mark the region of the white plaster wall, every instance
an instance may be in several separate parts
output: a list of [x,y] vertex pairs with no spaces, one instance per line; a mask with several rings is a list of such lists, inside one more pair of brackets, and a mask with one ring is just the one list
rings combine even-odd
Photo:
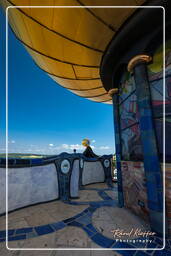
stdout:
[[79,183],[79,160],[75,160],[73,164],[73,168],[71,176],[70,185],[70,193],[71,197],[78,197]]
[[83,185],[99,182],[104,182],[105,178],[104,170],[102,165],[100,161],[94,162],[88,162],[84,161],[84,164],[82,178],[82,183]]
[[[22,207],[32,204],[52,200],[58,198],[59,194],[58,187],[58,181],[56,169],[55,164],[48,164],[48,165],[20,168],[8,168],[8,207],[9,211]],[[6,176],[6,172],[5,168],[0,168],[0,196],[1,200],[0,207],[0,214],[5,212],[5,192]]]

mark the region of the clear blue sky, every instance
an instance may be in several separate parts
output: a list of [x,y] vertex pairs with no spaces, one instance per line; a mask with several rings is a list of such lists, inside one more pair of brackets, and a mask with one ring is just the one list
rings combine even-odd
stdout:
[[[57,154],[64,151],[71,152],[73,148],[78,148],[77,152],[81,152],[84,150],[80,147],[82,138],[89,138],[92,142],[91,144],[94,148],[94,150],[98,155],[115,153],[114,144],[113,115],[112,105],[100,103],[96,103],[80,97],[61,87],[35,65],[32,59],[23,46],[15,37],[11,31],[9,31],[9,98],[8,102],[9,120],[9,152],[33,153],[42,154]],[[0,152],[5,152],[5,17],[0,8],[0,58],[2,62],[0,72],[0,93],[1,97],[0,104],[0,129],[1,135],[0,148]]]

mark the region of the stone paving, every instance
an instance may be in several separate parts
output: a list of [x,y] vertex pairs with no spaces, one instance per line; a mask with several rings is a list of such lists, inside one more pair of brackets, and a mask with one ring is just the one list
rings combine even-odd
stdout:
[[[118,228],[128,230],[132,227],[140,228],[142,230],[150,230],[148,224],[133,214],[128,210],[124,208],[118,208],[117,203],[117,189],[116,185],[113,186],[103,183],[84,186],[80,192],[80,198],[65,202],[55,201],[32,206],[9,213],[8,246],[14,250],[10,251],[5,248],[5,216],[0,217],[0,256],[17,255],[48,255],[52,256],[59,255],[72,255],[76,256],[81,254],[87,256],[106,255],[104,256],[117,255],[127,255],[142,256],[149,255],[153,256],[167,255],[171,255],[171,244],[168,239],[165,250],[147,250],[150,248],[162,248],[162,240],[158,237],[150,237],[153,243],[139,242],[140,238],[132,237],[132,241],[128,240],[128,236],[123,236],[124,242],[115,239],[111,230]],[[20,251],[16,248],[24,249],[25,248],[69,248],[75,251],[58,251],[53,250],[39,251]],[[111,250],[100,251],[92,250],[93,248],[100,249],[107,248],[111,248]],[[89,248],[88,250],[76,251],[73,248]],[[147,248],[146,250],[135,250],[138,248]],[[122,250],[117,250],[118,247]],[[128,248],[131,250],[124,250]]]

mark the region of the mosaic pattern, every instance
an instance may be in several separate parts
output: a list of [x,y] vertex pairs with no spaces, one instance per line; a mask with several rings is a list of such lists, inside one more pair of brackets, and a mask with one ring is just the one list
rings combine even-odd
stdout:
[[139,123],[139,114],[138,110],[137,99],[135,89],[135,83],[134,78],[130,74],[126,72],[121,79],[121,83],[119,91],[119,120],[120,124],[121,144],[121,159],[124,160],[141,160],[143,159],[142,148],[140,138],[140,131],[138,123]]
[[[66,219],[62,221],[52,223],[45,225],[43,225],[32,227],[8,230],[9,241],[14,241],[28,239],[33,238],[44,235],[50,234],[54,232],[58,232],[64,228],[71,227],[77,227],[81,228],[94,243],[99,246],[103,248],[111,248],[115,251],[122,255],[151,255],[152,251],[148,250],[139,252],[135,250],[136,251],[124,251],[125,248],[132,248],[136,249],[136,246],[141,246],[138,242],[139,238],[131,242],[121,242],[107,237],[103,235],[93,226],[92,221],[92,216],[95,211],[101,207],[116,207],[118,202],[114,200],[105,192],[110,191],[114,191],[117,189],[110,186],[102,189],[98,188],[82,188],[88,190],[94,190],[98,192],[99,196],[104,200],[95,202],[78,202],[70,201],[64,203],[75,204],[87,204],[87,208],[80,213],[70,218]],[[143,245],[147,248],[161,248],[163,241],[158,237],[149,238],[154,240],[150,244],[144,242]],[[162,251],[162,255],[170,255],[171,251],[171,247],[170,240],[167,240],[166,248]],[[4,242],[6,233],[5,231],[0,231],[0,242]],[[124,250],[115,250],[115,248],[120,248]],[[153,253],[157,256],[158,254]],[[141,245],[142,248],[142,242]]]
[[167,143],[170,141],[171,137],[169,130],[171,130],[171,41],[166,42],[166,56],[165,67],[166,65],[165,75],[166,79],[165,80],[165,102],[163,102],[163,88],[164,84],[163,79],[163,50],[161,45],[154,55],[153,60],[153,64],[152,64],[148,66],[148,71],[150,83],[150,88],[152,100],[152,105],[153,113],[155,120],[155,128],[157,137],[158,147],[161,162],[162,160],[163,162],[163,103],[165,103],[166,120],[165,124],[166,128],[166,162],[171,162],[171,149]]
[[[126,72],[122,77],[119,92],[119,100],[121,136],[122,152],[122,160],[131,160],[142,161],[143,157],[141,144],[140,133],[138,124],[139,116],[137,102],[135,90],[135,82],[133,77]],[[152,110],[155,120],[154,119],[157,138],[158,148],[160,160],[163,161],[163,121],[162,116],[163,118],[163,51],[162,46],[156,51],[153,57],[153,63],[148,66],[148,76],[150,83],[150,88],[152,103]],[[171,136],[169,131],[171,128],[171,121],[170,123],[171,115],[171,41],[166,42],[166,70],[165,74],[166,78],[165,97],[166,123],[166,142],[170,142]],[[166,143],[166,162],[171,162],[171,149]],[[133,148],[133,154],[129,153]]]
[[150,211],[150,221],[151,229],[157,233],[162,235],[163,229],[163,188],[160,161],[158,154],[158,150],[153,121],[153,115],[150,103],[150,88],[148,78],[146,74],[146,63],[141,65],[137,65],[134,69],[134,76],[136,84],[137,103],[139,110],[139,117],[140,115],[139,121],[141,133],[141,138],[143,151],[144,163],[144,167],[146,179],[147,192],[148,198],[148,207]]
[[137,99],[136,98],[135,92],[134,92],[120,105],[120,115],[121,129],[124,129],[132,125],[136,122],[138,122],[138,110],[136,102]]
[[120,95],[119,99],[119,103],[123,102],[123,101],[128,98],[127,97],[135,91],[135,84],[133,76],[128,72],[125,72],[121,79],[119,89],[119,95]]
[[139,124],[134,124],[134,125],[122,131],[121,132],[122,153],[122,160],[135,160],[135,161],[139,160],[143,160],[143,156],[141,142],[140,133]]
[[147,191],[145,178],[144,167],[142,162],[124,161],[122,161],[121,166],[122,164],[123,184],[124,198],[125,202],[125,206],[130,209],[137,215],[149,222],[149,213],[147,195]]

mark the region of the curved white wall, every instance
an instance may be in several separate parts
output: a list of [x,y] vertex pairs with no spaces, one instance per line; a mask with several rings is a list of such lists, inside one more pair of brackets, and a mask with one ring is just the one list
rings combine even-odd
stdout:
[[[51,164],[45,165],[32,167],[16,168],[8,168],[8,207],[9,211],[22,207],[33,204],[37,203],[51,200],[59,198],[58,183],[58,179],[55,164]],[[5,212],[5,203],[6,199],[5,195],[6,173],[6,168],[0,168],[0,197],[1,201],[0,208],[0,214]]]
[[82,185],[84,185],[99,182],[104,182],[105,178],[104,168],[103,167],[101,162],[99,161],[92,162],[84,161],[84,164],[82,176]]

